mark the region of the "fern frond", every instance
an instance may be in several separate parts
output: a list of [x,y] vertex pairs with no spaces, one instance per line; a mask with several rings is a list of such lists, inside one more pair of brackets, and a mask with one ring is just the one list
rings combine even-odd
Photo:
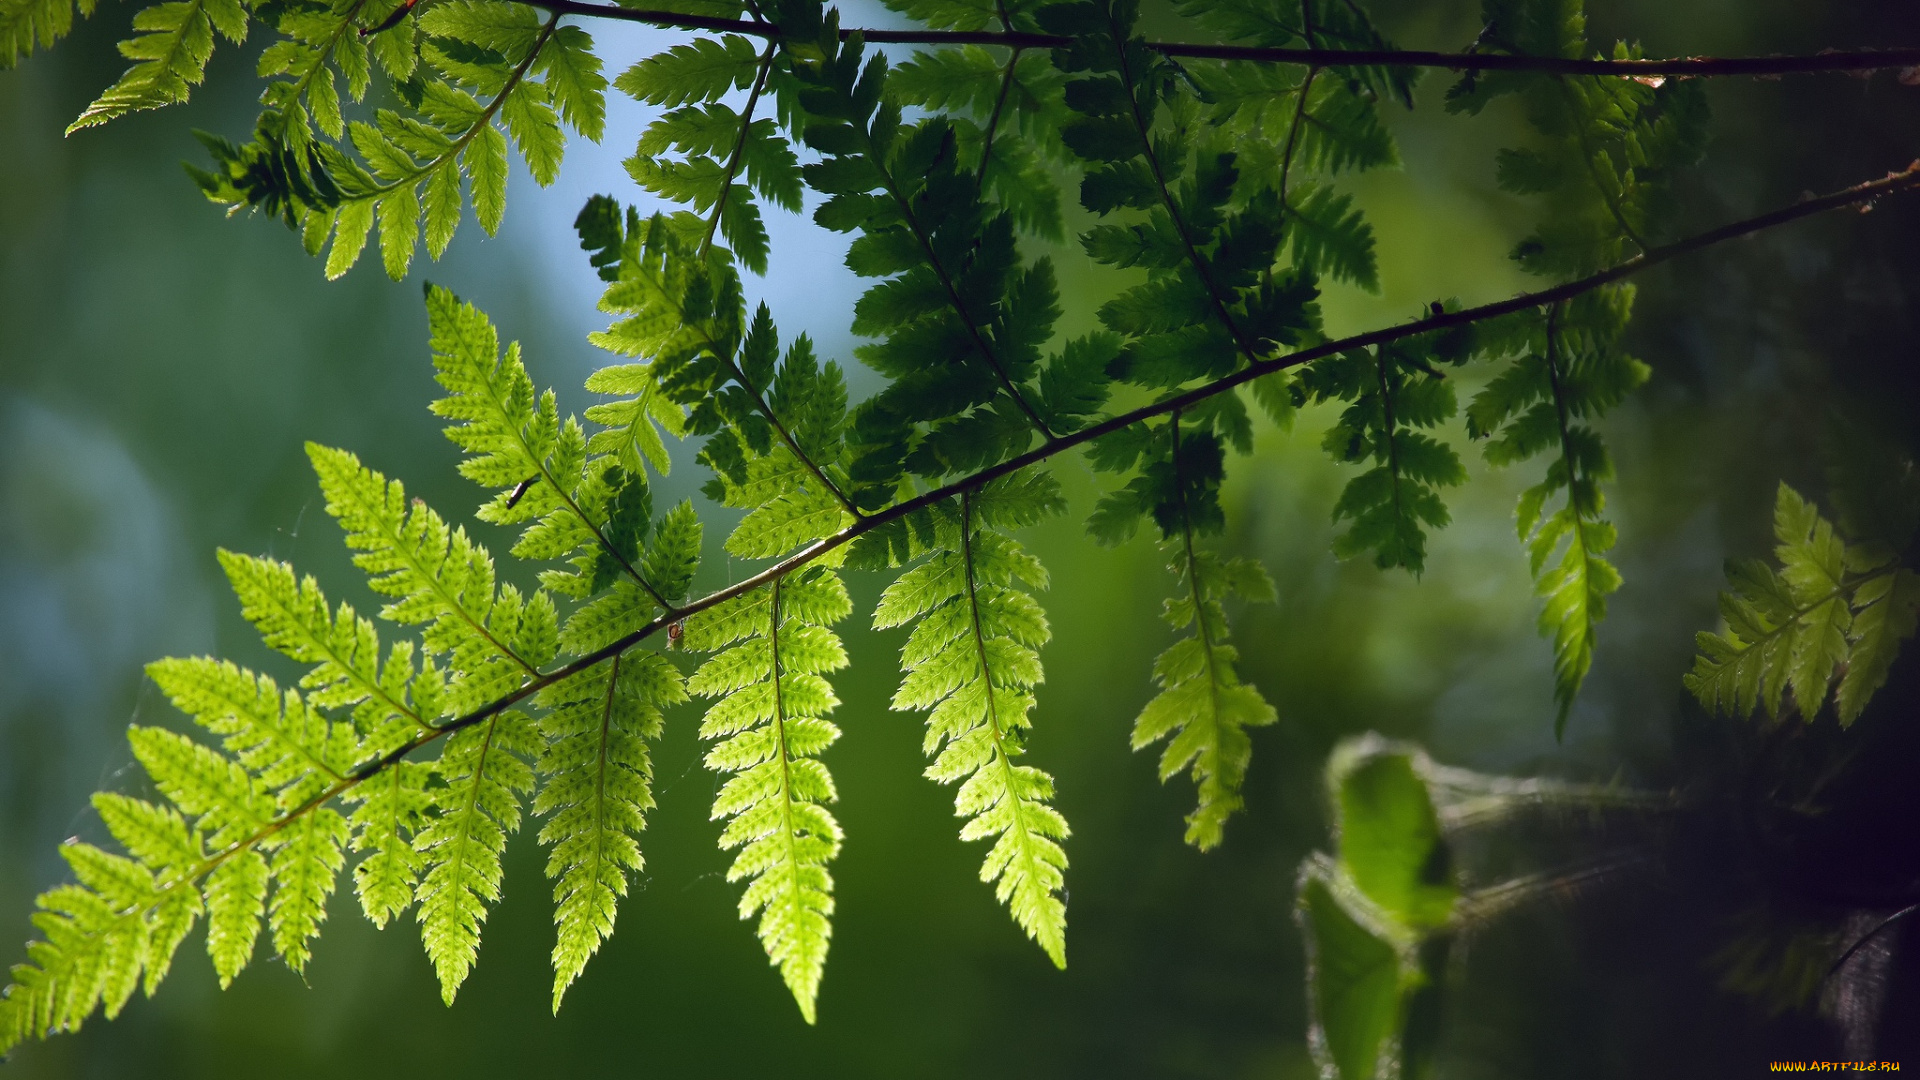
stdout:
[[1356,463],[1371,462],[1373,466],[1349,481],[1333,511],[1334,519],[1353,523],[1335,542],[1335,554],[1345,559],[1371,550],[1380,569],[1399,566],[1419,574],[1424,568],[1426,528],[1443,528],[1451,519],[1438,491],[1465,482],[1465,470],[1453,448],[1417,430],[1434,427],[1457,412],[1457,403],[1450,383],[1437,376],[1433,359],[1462,360],[1465,356],[1438,357],[1434,342],[1415,341],[1329,357],[1310,365],[1300,378],[1305,392],[1317,401],[1342,400],[1353,402],[1323,438],[1323,447],[1337,460]]
[[546,586],[583,598],[601,590],[615,576],[624,575],[663,610],[668,601],[638,568],[640,547],[651,524],[651,501],[645,474],[636,461],[632,472],[613,458],[590,456],[591,444],[576,418],[560,419],[552,390],[537,395],[514,342],[501,357],[497,335],[488,317],[443,288],[428,287],[428,307],[437,378],[450,393],[432,404],[435,414],[457,421],[445,433],[469,454],[459,467],[463,475],[497,492],[476,516],[496,525],[528,522],[511,553],[527,560],[567,558],[579,572],[543,574]]
[[614,81],[617,89],[649,105],[673,108],[692,102],[716,101],[729,91],[748,89],[759,63],[759,52],[750,40],[738,35],[699,38],[638,61]]
[[1250,559],[1229,559],[1195,549],[1191,533],[1161,545],[1173,560],[1168,567],[1185,587],[1185,594],[1167,599],[1163,616],[1177,631],[1192,626],[1195,632],[1164,651],[1154,664],[1154,677],[1162,690],[1137,717],[1130,742],[1135,751],[1172,736],[1158,763],[1162,782],[1189,768],[1198,790],[1198,807],[1187,816],[1186,842],[1206,851],[1220,844],[1227,819],[1242,806],[1241,789],[1252,752],[1246,728],[1273,724],[1278,714],[1255,687],[1241,682],[1234,668],[1238,653],[1227,641],[1229,632],[1222,601],[1232,595],[1251,601],[1273,601],[1273,584],[1262,566]]
[[1724,631],[1696,635],[1700,653],[1683,681],[1707,709],[1725,715],[1749,715],[1761,706],[1777,718],[1789,689],[1796,712],[1811,723],[1840,679],[1839,718],[1843,726],[1851,724],[1884,681],[1898,649],[1920,620],[1920,575],[1896,563],[1891,553],[1874,543],[1850,545],[1812,504],[1783,482],[1778,491],[1774,524],[1779,572],[1758,560],[1727,564],[1732,591],[1720,595]]
[[825,717],[839,702],[823,674],[846,665],[846,653],[828,626],[852,611],[844,586],[834,572],[816,565],[688,619],[683,641],[688,648],[716,652],[687,682],[691,693],[720,699],[707,710],[700,736],[717,741],[706,757],[706,767],[731,776],[715,798],[711,817],[728,820],[719,842],[724,849],[740,849],[728,871],[728,881],[750,881],[738,904],[742,920],[759,913],[758,934],[771,962],[778,967],[808,1024],[815,1022],[818,988],[832,931],[833,883],[826,865],[837,855],[843,833],[826,805],[837,798],[830,774],[817,757],[840,733]]
[[1294,265],[1340,280],[1349,281],[1372,293],[1379,290],[1377,263],[1371,227],[1353,203],[1352,197],[1328,187],[1302,184],[1290,198],[1290,243]]
[[[105,123],[133,111],[153,109],[187,100],[191,88],[203,81],[205,68],[214,48],[216,33],[237,44],[246,39],[249,21],[248,8],[241,0],[171,0],[146,8],[135,16],[133,27],[141,35],[119,43],[122,55],[136,62],[115,84],[106,90],[69,125],[66,133]],[[41,22],[41,33],[58,25],[56,19]],[[42,20],[48,15],[42,7]]]
[[368,919],[380,928],[413,906],[425,860],[412,843],[433,800],[426,787],[433,768],[421,762],[400,761],[388,766],[384,774],[356,786],[345,798],[360,803],[349,818],[352,851],[367,853],[354,868],[355,890]]
[[421,642],[429,653],[448,655],[451,681],[444,707],[461,712],[507,691],[553,656],[557,646],[556,612],[551,599],[542,590],[525,599],[511,584],[495,589],[493,561],[486,551],[419,501],[409,504],[402,485],[366,468],[350,453],[309,444],[308,452],[318,474],[329,513],[343,525],[356,565],[369,573],[373,590],[396,599],[382,608],[381,616],[403,624],[425,624]]
[[1059,967],[1065,968],[1064,842],[1071,830],[1052,805],[1053,779],[1039,768],[1018,764],[1033,703],[1032,688],[1043,679],[1037,650],[1051,637],[1044,613],[1021,584],[1044,589],[1048,578],[1038,562],[1000,529],[1024,526],[1062,506],[1055,482],[1049,474],[1014,475],[962,496],[959,508],[944,503],[935,510],[931,550],[925,560],[904,573],[886,590],[873,618],[876,629],[914,624],[901,656],[905,677],[891,707],[929,710],[925,752],[938,755],[925,774],[936,782],[961,784],[954,803],[963,840],[994,839],[980,872],[1018,924]]
[[[1447,95],[1447,109],[1477,113],[1489,100],[1508,93],[1521,96],[1539,139],[1534,146],[1504,150],[1499,157],[1499,182],[1511,192],[1543,195],[1546,212],[1534,234],[1516,246],[1514,257],[1529,270],[1550,275],[1586,274],[1646,249],[1664,228],[1673,208],[1673,179],[1699,160],[1706,141],[1707,100],[1697,80],[1637,80],[1550,75],[1524,72],[1467,73]],[[1506,3],[1488,11],[1491,30],[1482,44],[1493,52],[1571,57],[1589,54],[1584,18],[1578,5],[1533,7]],[[1640,58],[1640,48],[1621,42],[1611,51],[1614,59]]]
[[0,0],[0,69],[10,68],[37,49],[48,49],[72,30],[76,13],[82,17],[91,16],[96,0]]
[[282,692],[271,678],[242,669],[230,662],[202,657],[161,659],[150,664],[146,672],[174,704],[210,732],[223,737],[224,744],[257,785],[273,792],[283,808],[294,808],[343,778],[359,761],[362,749],[351,725],[331,722],[295,691]]
[[617,902],[628,890],[628,874],[640,872],[644,862],[636,839],[653,804],[648,743],[660,735],[661,709],[687,698],[680,673],[658,653],[638,652],[619,657],[542,692],[540,702],[550,710],[541,723],[547,744],[537,767],[544,780],[533,810],[547,819],[539,840],[553,848],[545,871],[555,885],[557,941],[552,956],[555,972],[553,1002],[556,1013],[565,991],[613,928]]
[[[1542,482],[1521,494],[1516,516],[1519,539],[1527,546],[1537,594],[1544,600],[1538,629],[1555,643],[1556,736],[1561,734],[1593,658],[1599,623],[1605,618],[1607,597],[1621,586],[1620,574],[1605,556],[1616,540],[1613,526],[1604,520],[1605,498],[1600,485],[1613,477],[1611,461],[1597,431],[1578,420],[1596,420],[1648,377],[1648,368],[1615,347],[1630,294],[1591,298],[1551,309],[1543,322],[1530,320],[1510,329],[1524,353],[1477,394],[1466,411],[1470,435],[1490,438],[1484,454],[1496,466],[1514,463],[1548,451],[1556,455]],[[1565,503],[1551,513],[1544,512],[1548,500],[1564,491]]]
[[443,785],[427,791],[433,817],[415,834],[414,845],[426,868],[416,890],[423,944],[440,981],[443,1000],[450,1005],[473,964],[489,905],[498,901],[501,891],[501,856],[507,835],[519,828],[522,797],[534,789],[534,774],[526,760],[540,754],[543,744],[536,726],[523,712],[507,711],[452,734],[433,768]]
[[242,614],[259,630],[266,644],[299,662],[315,665],[300,679],[310,706],[353,709],[354,725],[365,741],[361,754],[383,753],[428,724],[406,695],[414,674],[411,642],[396,643],[382,666],[379,640],[374,624],[343,603],[331,611],[317,581],[313,577],[297,578],[291,565],[271,559],[242,555],[222,549],[216,553],[240,602]]
[[814,214],[815,222],[834,231],[860,233],[846,259],[855,274],[879,280],[855,303],[854,333],[879,340],[855,349],[860,358],[891,381],[861,410],[875,437],[864,441],[852,469],[871,478],[872,502],[877,503],[908,474],[936,478],[991,464],[1053,435],[1035,407],[1032,383],[1045,359],[1041,352],[1060,313],[1051,263],[1043,258],[1023,267],[1011,211],[995,208],[982,197],[980,174],[963,166],[954,120],[940,114],[903,124],[900,103],[888,93],[889,67],[885,56],[866,56],[860,39],[839,40],[836,13],[828,12],[812,41],[783,41],[791,75],[791,97],[806,143],[825,158],[802,169],[807,184],[828,199]]
[[[278,22],[284,37],[262,56],[261,74],[285,76],[268,84],[253,142],[242,147],[205,135],[213,168],[192,170],[207,197],[219,203],[263,209],[298,229],[310,255],[327,250],[325,274],[338,278],[356,263],[376,229],[383,267],[395,280],[405,276],[423,235],[431,257],[441,257],[463,216],[462,179],[470,181],[466,200],[489,235],[497,230],[504,210],[508,135],[517,146],[537,184],[554,180],[565,147],[562,122],[596,140],[604,127],[604,80],[589,35],[523,5],[474,0],[429,5],[417,12],[392,0],[334,0],[324,13],[306,10],[284,14]],[[360,101],[371,78],[371,56],[401,90],[391,107],[372,110],[372,122],[344,118],[334,72],[345,78],[348,97]]]

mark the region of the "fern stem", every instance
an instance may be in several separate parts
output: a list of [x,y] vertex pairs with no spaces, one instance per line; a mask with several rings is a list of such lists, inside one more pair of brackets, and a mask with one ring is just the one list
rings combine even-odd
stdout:
[[[1876,71],[1920,65],[1920,48],[1838,51],[1799,55],[1610,60],[1494,53],[1261,47],[1179,42],[1145,42],[1146,47],[1169,57],[1294,64],[1313,66],[1437,68],[1454,71],[1519,71],[1635,78],[1658,77],[1692,78]],[[525,0],[529,6],[560,14],[638,23],[656,27],[737,34],[784,41],[786,34],[772,23],[618,7],[572,0]],[[845,28],[838,31],[841,41],[858,36],[867,43],[939,46],[980,45],[1041,49],[1063,48],[1073,41],[1068,36],[1022,31],[943,31],[920,29]]]
[[761,57],[756,75],[742,113],[739,133],[724,170],[718,195],[697,256],[703,262],[711,246],[730,193],[731,186],[741,164],[758,99],[767,80],[778,43],[770,41]]
[[1285,145],[1277,192],[1283,211],[1291,213],[1292,209],[1287,197],[1289,178],[1299,135],[1307,116],[1307,107],[1312,85],[1321,69],[1317,67],[1310,67],[1301,85],[1295,113],[1291,123]]
[[[512,692],[420,735],[360,768],[336,786],[296,811],[302,813],[382,771],[439,737],[486,720],[543,689],[631,649],[680,620],[778,580],[878,528],[1111,433],[1191,406],[1259,377],[1352,349],[1374,346],[1567,300],[1680,256],[1831,209],[1860,203],[1920,186],[1920,160],[1903,171],[1709,231],[1652,250],[1593,275],[1544,290],[1328,342],[1256,364],[1212,382],[1110,418],[869,515],[746,578],[683,605],[673,617],[662,616],[596,650],[529,680]],[[1847,584],[1853,589],[1881,575],[1874,574]]]
[[607,691],[603,701],[596,768],[594,823],[593,868],[589,881],[600,881],[600,865],[604,860],[605,850],[607,794],[606,781],[609,769],[608,758],[613,714],[617,693],[621,656],[617,655],[611,659]]
[[1386,446],[1386,463],[1391,484],[1394,520],[1398,523],[1405,521],[1401,495],[1401,472],[1399,463],[1393,406],[1393,392],[1398,386],[1390,383],[1387,367],[1390,361],[1390,354],[1385,347],[1375,349],[1376,371],[1381,398],[1383,436]]

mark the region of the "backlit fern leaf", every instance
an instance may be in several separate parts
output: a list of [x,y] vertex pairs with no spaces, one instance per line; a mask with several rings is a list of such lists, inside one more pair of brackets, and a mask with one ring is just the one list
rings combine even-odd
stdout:
[[297,579],[293,568],[284,562],[221,550],[217,555],[241,604],[242,614],[259,629],[266,644],[296,661],[315,665],[300,679],[310,704],[323,708],[349,708],[369,753],[382,753],[395,745],[427,724],[407,695],[414,673],[412,642],[397,642],[382,665],[379,639],[374,625],[345,603],[331,611],[317,581],[310,576]]
[[1779,487],[1774,520],[1779,571],[1758,560],[1728,562],[1728,578],[1734,590],[1720,595],[1723,632],[1697,634],[1700,652],[1683,682],[1710,711],[1742,717],[1763,706],[1770,716],[1779,716],[1789,689],[1795,710],[1810,723],[1828,699],[1837,676],[1840,680],[1839,720],[1850,725],[1884,681],[1893,658],[1920,618],[1920,576],[1895,562],[1892,553],[1876,543],[1849,545],[1813,505],[1784,483]]
[[686,699],[680,674],[661,654],[643,651],[621,656],[542,692],[541,704],[550,710],[541,723],[548,742],[537,767],[544,780],[533,811],[549,819],[540,833],[541,842],[552,847],[546,871],[555,884],[557,940],[552,957],[555,969],[553,1000],[556,1013],[566,989],[613,928],[617,903],[628,891],[628,874],[640,872],[644,862],[636,839],[653,804],[649,742],[658,737],[662,723],[661,709]]
[[[395,280],[405,275],[423,234],[430,256],[442,256],[468,203],[489,235],[497,230],[504,210],[508,138],[516,144],[536,182],[546,186],[556,177],[565,143],[562,121],[587,138],[598,139],[604,125],[604,78],[587,33],[523,5],[485,0],[454,0],[413,11],[387,0],[337,0],[323,13],[306,8],[281,16],[282,38],[262,57],[262,74],[286,76],[269,84],[253,142],[242,146],[211,136],[201,137],[214,158],[211,170],[192,170],[210,200],[266,210],[297,228],[310,255],[328,248],[326,275],[338,278],[356,263],[370,236],[376,234],[384,267]],[[360,101],[371,79],[370,57],[376,59],[399,91],[390,106],[372,110],[372,121],[345,119],[335,81],[335,69],[346,79],[348,98]],[[463,204],[462,179],[470,186]]]
[[890,584],[873,616],[876,629],[913,624],[901,661],[905,676],[891,707],[930,710],[924,751],[938,755],[925,774],[940,783],[959,783],[954,812],[967,820],[960,833],[963,840],[993,839],[980,873],[1019,925],[1059,967],[1065,968],[1064,841],[1070,833],[1065,819],[1052,807],[1053,779],[1039,768],[1017,764],[1034,701],[1031,689],[1043,679],[1037,650],[1051,637],[1043,611],[1023,587],[1045,588],[1045,569],[1001,530],[1028,525],[1063,506],[1052,476],[1030,473],[991,483],[960,501],[935,508],[929,556]]
[[690,692],[719,699],[706,712],[700,736],[717,741],[706,757],[707,767],[730,776],[714,800],[712,818],[727,820],[720,846],[739,851],[728,871],[728,881],[749,881],[738,904],[741,919],[760,913],[758,936],[809,1023],[815,1021],[818,987],[832,931],[833,883],[826,865],[839,853],[842,831],[826,805],[838,797],[830,775],[817,756],[840,735],[825,717],[839,702],[823,674],[846,665],[846,655],[837,636],[827,627],[852,611],[844,586],[833,571],[818,566],[781,579],[689,619],[683,639],[688,648],[717,652],[687,681]]
[[91,16],[96,0],[0,0],[0,69],[9,68],[38,48],[47,50],[72,30],[76,13],[82,17]]
[[[338,787],[361,757],[361,746],[351,724],[330,722],[295,691],[281,692],[271,679],[210,658],[161,660],[149,665],[148,673],[175,705],[222,739],[251,783],[273,793],[281,812],[295,811]],[[251,954],[259,904],[264,900],[270,871],[276,885],[269,920],[275,947],[295,971],[303,967],[309,955],[307,942],[317,931],[342,864],[349,829],[345,818],[329,807],[311,808],[272,838],[271,866],[255,851],[240,852],[216,867],[208,878],[209,944],[224,984],[233,977]]]
[[493,562],[486,551],[419,501],[409,504],[402,485],[366,468],[350,453],[309,444],[308,452],[318,474],[329,513],[342,523],[356,564],[368,573],[374,591],[396,598],[382,609],[381,616],[402,624],[425,624],[422,641],[428,653],[447,655],[451,681],[443,707],[457,713],[499,695],[553,656],[557,646],[554,604],[544,591],[525,599],[513,585],[495,587]]
[[423,943],[440,981],[443,1000],[450,1004],[474,962],[488,906],[501,897],[501,856],[507,835],[517,830],[521,819],[521,799],[534,788],[534,773],[526,761],[542,752],[542,740],[533,722],[523,712],[507,711],[452,734],[433,768],[443,785],[429,790],[429,803],[435,814],[416,834],[413,840],[427,867],[416,888]]
[[1251,756],[1251,744],[1245,729],[1274,723],[1278,715],[1255,687],[1241,682],[1233,666],[1239,654],[1229,643],[1223,600],[1232,595],[1251,601],[1273,601],[1273,584],[1263,568],[1253,560],[1225,558],[1193,548],[1191,535],[1161,545],[1174,560],[1169,567],[1184,586],[1184,592],[1165,601],[1164,617],[1177,631],[1193,626],[1193,634],[1170,647],[1156,661],[1153,675],[1162,689],[1136,719],[1131,741],[1136,751],[1171,736],[1158,767],[1162,782],[1189,768],[1198,790],[1198,806],[1187,817],[1186,841],[1205,851],[1220,844],[1226,821],[1242,804],[1240,792]]
[[140,35],[120,43],[120,52],[136,63],[112,86],[105,91],[67,128],[68,133],[102,124],[133,111],[158,108],[186,101],[191,87],[200,84],[213,50],[216,33],[237,44],[247,37],[249,14],[244,0],[171,0],[144,9],[135,17],[133,27]]
[[[1476,396],[1467,411],[1469,434],[1491,438],[1484,452],[1491,463],[1505,466],[1547,451],[1555,455],[1542,482],[1523,492],[1515,515],[1519,537],[1527,545],[1536,592],[1544,601],[1538,628],[1555,643],[1556,734],[1561,733],[1593,658],[1599,623],[1605,618],[1607,597],[1621,586],[1620,574],[1604,556],[1614,546],[1615,530],[1603,517],[1606,502],[1600,484],[1612,478],[1612,463],[1598,433],[1589,425],[1647,379],[1648,367],[1612,345],[1622,327],[1631,296],[1599,293],[1553,311],[1541,325],[1532,319],[1516,325],[1523,354]],[[1565,504],[1546,513],[1547,500],[1564,491]]]

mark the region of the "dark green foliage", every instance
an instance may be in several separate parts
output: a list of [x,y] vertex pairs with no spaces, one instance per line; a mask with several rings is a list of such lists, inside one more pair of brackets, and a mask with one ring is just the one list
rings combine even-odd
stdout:
[[95,3],[91,0],[11,0],[0,7],[0,68],[10,68],[37,48],[50,48],[72,29],[76,14],[82,17],[91,16]]
[[[1537,592],[1545,602],[1539,621],[1541,633],[1554,639],[1559,732],[1592,662],[1598,624],[1606,615],[1606,597],[1620,587],[1620,575],[1604,557],[1615,541],[1614,528],[1604,519],[1605,499],[1599,485],[1612,477],[1612,464],[1593,423],[1648,378],[1647,366],[1620,351],[1616,343],[1631,307],[1630,285],[1597,290],[1545,314],[1516,318],[1492,329],[1487,337],[1509,336],[1499,346],[1521,350],[1523,354],[1479,392],[1467,409],[1468,432],[1476,438],[1489,438],[1484,454],[1494,465],[1510,465],[1546,452],[1554,456],[1543,481],[1523,493],[1516,513],[1518,537],[1527,544]],[[1563,492],[1564,503],[1549,513],[1547,503]]]
[[1335,554],[1344,558],[1370,552],[1380,568],[1399,566],[1417,573],[1424,569],[1426,528],[1443,528],[1451,519],[1438,492],[1465,482],[1466,473],[1454,449],[1424,432],[1453,417],[1457,409],[1454,391],[1434,364],[1464,360],[1465,355],[1448,355],[1460,346],[1440,334],[1373,349],[1349,351],[1314,363],[1302,374],[1301,385],[1311,400],[1350,402],[1322,442],[1335,459],[1370,466],[1348,483],[1334,509],[1335,520],[1351,520],[1346,532],[1335,541]]
[[[1545,195],[1545,213],[1538,231],[1515,249],[1514,257],[1533,272],[1558,276],[1586,275],[1663,240],[1671,212],[1670,189],[1676,174],[1698,160],[1705,144],[1708,109],[1699,81],[1562,76],[1520,72],[1489,72],[1464,75],[1448,93],[1448,110],[1477,113],[1489,101],[1504,94],[1518,94],[1540,139],[1535,146],[1501,151],[1498,166],[1499,184],[1514,193]],[[1589,53],[1581,5],[1557,0],[1484,0],[1482,48],[1525,55],[1583,57]],[[1611,53],[1617,59],[1639,59],[1640,49],[1622,42]]]
[[[880,340],[855,350],[863,361],[888,379],[886,388],[862,406],[855,425],[861,432],[851,470],[861,481],[856,503],[876,508],[906,476],[937,478],[990,465],[1053,433],[1037,407],[1043,367],[1062,366],[1042,353],[1059,313],[1051,265],[1045,258],[1024,266],[1015,244],[1016,213],[992,208],[984,196],[980,162],[985,137],[940,115],[905,124],[884,56],[866,57],[859,40],[839,41],[836,14],[827,15],[812,41],[786,40],[792,80],[781,91],[807,145],[824,158],[802,170],[807,184],[828,199],[815,213],[815,222],[834,231],[860,232],[847,257],[848,266],[863,277],[882,278],[855,304],[853,332]],[[959,94],[930,71],[935,60],[923,58],[907,82],[922,96]],[[1070,391],[1089,399],[1099,393],[1082,374]],[[991,152],[1004,155],[1016,139],[996,140]],[[783,19],[820,16],[796,11]],[[983,145],[965,153],[964,141]]]
[[[1339,408],[1324,448],[1358,469],[1335,504],[1335,555],[1418,572],[1465,470],[1452,442],[1456,378],[1494,360],[1464,419],[1495,466],[1549,459],[1517,510],[1554,652],[1560,727],[1590,667],[1614,572],[1599,420],[1648,376],[1621,348],[1633,291],[1596,279],[1499,319],[1437,303],[1412,324],[1333,342],[1321,326],[1321,290],[1382,288],[1374,233],[1346,178],[1399,162],[1381,103],[1412,104],[1412,65],[1174,59],[1138,33],[1134,0],[896,0],[895,9],[933,29],[1060,34],[1057,50],[951,41],[891,63],[817,0],[683,0],[641,21],[752,18],[640,60],[613,84],[654,111],[626,166],[636,183],[680,208],[651,216],[596,195],[574,221],[612,322],[590,340],[620,358],[586,379],[596,403],[569,417],[482,312],[436,286],[425,292],[439,416],[481,498],[475,529],[504,529],[510,562],[347,451],[309,446],[324,497],[397,640],[281,561],[220,552],[244,615],[297,673],[275,677],[211,657],[157,661],[148,674],[202,734],[135,726],[129,739],[158,796],[99,795],[94,804],[120,853],[74,841],[61,849],[76,879],[40,897],[35,940],[0,1003],[0,1052],[152,991],[200,919],[222,985],[248,965],[260,938],[301,971],[349,860],[361,908],[378,926],[412,911],[448,1002],[472,969],[512,834],[534,813],[555,889],[554,1007],[614,928],[653,802],[651,745],[690,695],[707,699],[701,730],[739,905],[809,1023],[816,1018],[834,911],[833,673],[850,660],[833,626],[854,612],[844,570],[894,570],[873,625],[908,628],[895,708],[927,711],[927,777],[954,786],[962,840],[987,840],[980,877],[1052,962],[1066,964],[1067,836],[1052,775],[1025,759],[1051,627],[1034,597],[1048,574],[1013,534],[1067,508],[1049,459],[1084,442],[1092,468],[1114,479],[1085,522],[1096,541],[1126,543],[1149,521],[1176,581],[1164,617],[1181,636],[1159,657],[1130,741],[1196,784],[1186,841],[1212,849],[1243,802],[1256,730],[1280,715],[1237,671],[1228,604],[1275,599],[1265,568],[1226,552],[1229,459],[1254,449],[1252,403],[1283,430],[1303,407]],[[185,99],[220,35],[237,42],[255,20],[277,33],[259,58],[263,109],[246,144],[203,134],[213,165],[194,174],[210,200],[280,217],[337,278],[377,234],[384,268],[403,277],[422,236],[437,259],[469,206],[489,234],[501,223],[510,140],[542,186],[558,175],[566,131],[602,137],[607,83],[587,33],[542,8],[499,0],[179,0],[137,15],[129,71],[74,126]],[[1452,934],[1529,889],[1464,890],[1448,835],[1469,795],[1477,813],[1518,800],[1514,786],[1436,767],[1412,749],[1372,740],[1338,749],[1329,770],[1336,850],[1302,869],[1297,909],[1312,959],[1308,993],[1321,1072],[1350,1080],[1426,1074]],[[1860,714],[1920,621],[1920,580],[1895,557],[1920,519],[1906,502],[1876,503],[1847,478],[1885,464],[1857,447],[1835,475],[1852,542],[1784,486],[1776,519],[1781,570],[1743,562],[1687,684],[1709,708],[1736,713]],[[1498,158],[1501,185],[1542,199],[1543,225],[1515,254],[1529,271],[1566,278],[1614,266],[1668,236],[1674,175],[1700,155],[1706,115],[1698,84],[1515,71],[1463,76],[1448,98],[1457,112],[1517,94],[1538,139]],[[780,329],[740,276],[777,268],[761,204],[799,212],[853,236],[846,265],[870,283],[848,316],[875,389],[855,402],[841,362]],[[1177,13],[1232,44],[1322,50],[1392,50],[1352,0],[1180,0]],[[1488,0],[1481,52],[1577,58],[1589,50],[1575,0]],[[693,500],[664,507],[655,482],[678,458],[704,468],[702,493],[739,518],[725,539],[729,585],[700,595],[704,524]],[[68,32],[69,0],[0,0],[0,58],[8,63]],[[1063,299],[1055,264],[1097,262],[1105,295]],[[1084,314],[1099,327],[1069,338],[1058,326]],[[674,647],[707,654],[688,677]],[[1066,217],[1062,184],[1087,215]]]
[[1205,851],[1222,842],[1226,820],[1243,805],[1240,792],[1251,757],[1251,741],[1246,729],[1273,724],[1278,714],[1254,686],[1241,682],[1233,666],[1239,652],[1227,642],[1229,634],[1223,601],[1234,596],[1250,601],[1273,601],[1274,587],[1264,568],[1249,559],[1227,559],[1194,547],[1191,533],[1162,545],[1173,560],[1169,566],[1185,589],[1164,603],[1164,619],[1177,630],[1193,627],[1193,635],[1182,639],[1156,659],[1154,676],[1162,691],[1137,716],[1130,742],[1136,750],[1169,739],[1158,766],[1161,781],[1188,770],[1198,789],[1198,806],[1187,817],[1186,841]]
[[1761,560],[1729,561],[1726,573],[1733,590],[1720,596],[1724,632],[1698,634],[1700,653],[1684,682],[1704,706],[1718,713],[1743,717],[1763,706],[1770,717],[1781,716],[1790,689],[1793,710],[1812,723],[1832,694],[1840,724],[1850,725],[1881,686],[1900,647],[1920,623],[1920,575],[1900,564],[1891,550],[1876,542],[1849,544],[1817,510],[1786,484],[1780,485],[1774,518],[1778,572]]
[[[262,74],[285,77],[268,85],[253,142],[244,146],[205,136],[214,168],[191,170],[210,200],[267,211],[299,230],[308,252],[317,254],[330,243],[325,273],[337,278],[355,264],[376,224],[384,268],[396,279],[404,276],[423,233],[429,253],[438,259],[454,234],[466,204],[489,234],[497,230],[504,210],[508,139],[514,143],[538,183],[549,185],[557,174],[564,145],[563,121],[585,137],[598,139],[604,125],[604,77],[586,31],[543,17],[533,8],[500,0],[459,0],[401,14],[390,0],[335,0],[291,6],[278,20],[282,38],[261,59]],[[75,123],[93,123],[119,112],[185,98],[185,86],[169,89],[151,78],[136,84],[139,67]],[[345,79],[348,101],[359,102],[368,91],[374,60],[393,83],[399,107],[373,109],[370,120],[347,119],[335,78]]]

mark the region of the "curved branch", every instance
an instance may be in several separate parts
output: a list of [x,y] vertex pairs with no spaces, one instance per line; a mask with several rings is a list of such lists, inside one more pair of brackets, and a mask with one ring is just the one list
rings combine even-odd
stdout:
[[[1450,53],[1416,50],[1347,50],[1316,48],[1287,48],[1176,42],[1147,42],[1147,47],[1170,57],[1247,61],[1342,67],[1418,67],[1462,71],[1525,71],[1572,75],[1608,75],[1624,77],[1724,77],[1872,71],[1920,66],[1920,48],[1838,51],[1799,55],[1610,60],[1485,53]],[[561,14],[639,23],[659,27],[738,34],[771,39],[785,36],[777,26],[762,22],[617,7],[574,0],[524,0],[530,6]],[[867,43],[941,46],[972,44],[1026,49],[1057,48],[1071,44],[1070,37],[1031,32],[902,30],[851,28],[839,30],[842,41],[857,35]]]

